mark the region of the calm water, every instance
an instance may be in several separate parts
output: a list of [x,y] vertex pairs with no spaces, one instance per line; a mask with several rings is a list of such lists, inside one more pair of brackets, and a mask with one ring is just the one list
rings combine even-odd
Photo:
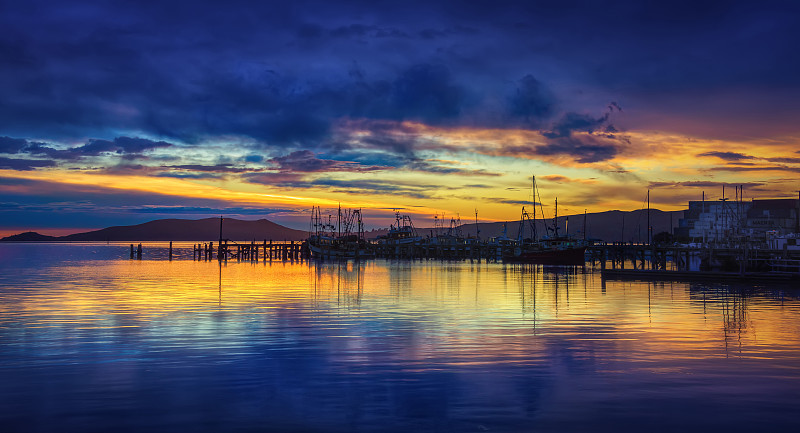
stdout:
[[192,262],[190,250],[176,250],[176,261],[163,260],[166,252],[145,244],[145,261],[128,260],[128,245],[100,244],[54,245],[0,244],[0,430],[45,432],[132,431],[451,431],[455,432],[592,431],[790,431],[800,426],[800,291],[794,288],[604,281],[589,268],[558,268],[462,262],[273,263]]

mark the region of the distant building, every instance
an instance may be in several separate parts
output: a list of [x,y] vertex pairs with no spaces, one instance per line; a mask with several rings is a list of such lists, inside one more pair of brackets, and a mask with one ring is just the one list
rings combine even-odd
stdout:
[[798,217],[798,200],[794,199],[772,199],[770,200],[753,200],[752,205],[747,212],[747,216],[745,224],[745,228],[750,235],[762,235],[768,231],[777,231],[781,234],[796,233],[800,232]]
[[748,237],[754,240],[766,240],[766,232],[785,234],[792,233],[800,233],[800,199],[762,199],[749,202],[713,201],[690,201],[688,208],[684,213],[684,218],[680,219],[674,233],[676,238],[686,241],[701,242],[724,242],[737,237]]

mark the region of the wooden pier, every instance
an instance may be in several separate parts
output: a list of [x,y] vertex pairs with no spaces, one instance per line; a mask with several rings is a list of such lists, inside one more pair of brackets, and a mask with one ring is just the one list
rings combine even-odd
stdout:
[[253,241],[249,243],[226,240],[215,246],[214,242],[195,244],[193,248],[193,260],[211,260],[215,259],[223,261],[233,260],[257,262],[261,260],[266,261],[296,261],[309,259],[309,251],[306,243],[299,241],[288,241],[276,242],[264,240],[260,242]]
[[708,246],[700,247],[692,247],[669,245],[665,246],[616,243],[594,244],[587,248],[587,262],[602,269],[625,270],[627,265],[629,270],[668,271],[702,271],[735,272],[741,274],[752,272],[800,272],[800,250],[775,250],[749,247],[745,246],[737,248]]
[[394,259],[427,259],[450,260],[462,260],[473,259],[500,260],[505,250],[499,246],[473,240],[469,240],[465,242],[433,243],[427,242],[417,242],[401,244],[373,244],[375,256],[379,258]]
[[[753,279],[757,275],[786,275],[793,275],[800,278],[800,250],[776,250],[753,248],[715,248],[710,246],[694,247],[671,245],[651,245],[624,243],[603,243],[587,246],[584,265],[600,268],[604,275],[630,278],[638,275],[644,278],[651,276],[663,277],[668,276],[691,278],[698,276],[698,272],[741,275]],[[397,260],[485,260],[489,262],[499,262],[514,252],[514,244],[496,244],[471,238],[434,241],[428,239],[405,243],[370,243],[368,247],[370,253],[367,257]],[[263,261],[299,261],[313,258],[307,242],[299,241],[274,241],[270,240],[243,242],[224,240],[221,244],[217,242],[198,243],[192,246],[192,260],[203,261],[214,260],[227,261],[231,260],[256,262]],[[142,259],[142,246],[130,244],[130,259]],[[170,243],[168,258],[173,258],[172,243]]]

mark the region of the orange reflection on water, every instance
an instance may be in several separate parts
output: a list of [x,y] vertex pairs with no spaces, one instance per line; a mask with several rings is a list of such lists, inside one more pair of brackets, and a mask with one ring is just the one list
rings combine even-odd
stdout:
[[[193,335],[219,332],[232,333],[277,320],[297,321],[297,327],[326,327],[326,336],[348,340],[341,343],[353,362],[363,361],[371,356],[365,348],[371,329],[408,339],[397,356],[407,361],[438,359],[458,365],[477,365],[483,363],[529,363],[552,359],[552,352],[564,351],[576,359],[594,360],[597,370],[616,371],[615,361],[639,360],[638,367],[655,373],[679,371],[692,360],[726,357],[759,358],[781,356],[800,347],[800,311],[795,300],[680,283],[604,282],[590,270],[553,269],[480,263],[400,262],[333,263],[279,262],[239,263],[116,260],[74,263],[43,269],[38,277],[19,284],[0,306],[3,323],[22,321],[30,328],[113,329],[150,326],[153,332]],[[219,316],[238,313],[240,321],[220,321]]]

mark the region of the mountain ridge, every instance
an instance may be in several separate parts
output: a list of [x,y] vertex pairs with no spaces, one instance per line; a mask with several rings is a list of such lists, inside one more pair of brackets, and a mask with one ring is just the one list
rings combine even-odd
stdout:
[[[206,218],[197,220],[181,219],[160,219],[134,225],[122,226],[114,226],[92,231],[61,236],[48,236],[39,234],[35,232],[28,232],[10,236],[0,239],[0,241],[18,241],[27,242],[50,241],[182,241],[211,241],[219,239],[220,227],[220,218]],[[223,238],[237,241],[252,240],[305,240],[309,234],[305,231],[292,229],[265,219],[252,221],[224,218],[222,226],[222,232]]]
[[[194,241],[208,242],[219,239],[219,218],[207,218],[198,220],[178,219],[161,219],[135,225],[123,226],[114,226],[92,231],[62,236],[48,236],[33,232],[25,232],[0,239],[7,242],[112,241]],[[615,210],[586,214],[586,226],[587,238],[611,242],[622,241],[643,242],[647,239],[646,209],[630,211]],[[265,219],[252,221],[224,218],[223,223],[223,238],[239,241],[284,240],[302,241],[308,237],[308,232],[289,228]],[[669,233],[683,215],[683,211],[664,211],[653,209],[649,212],[652,235],[665,231]],[[516,238],[519,230],[519,221],[478,222],[481,239],[503,235],[504,229],[508,237]],[[583,237],[584,214],[559,216],[559,230],[562,234],[568,230],[570,234]],[[475,223],[465,223],[460,226],[462,235],[474,237],[476,233]],[[385,227],[365,232],[368,239],[374,239],[389,232]],[[552,218],[545,221],[537,220],[536,227],[540,235],[546,233],[545,224],[552,225]],[[435,234],[436,230],[431,227],[417,227],[418,233],[423,236]],[[530,227],[526,225],[525,237],[530,237]]]

